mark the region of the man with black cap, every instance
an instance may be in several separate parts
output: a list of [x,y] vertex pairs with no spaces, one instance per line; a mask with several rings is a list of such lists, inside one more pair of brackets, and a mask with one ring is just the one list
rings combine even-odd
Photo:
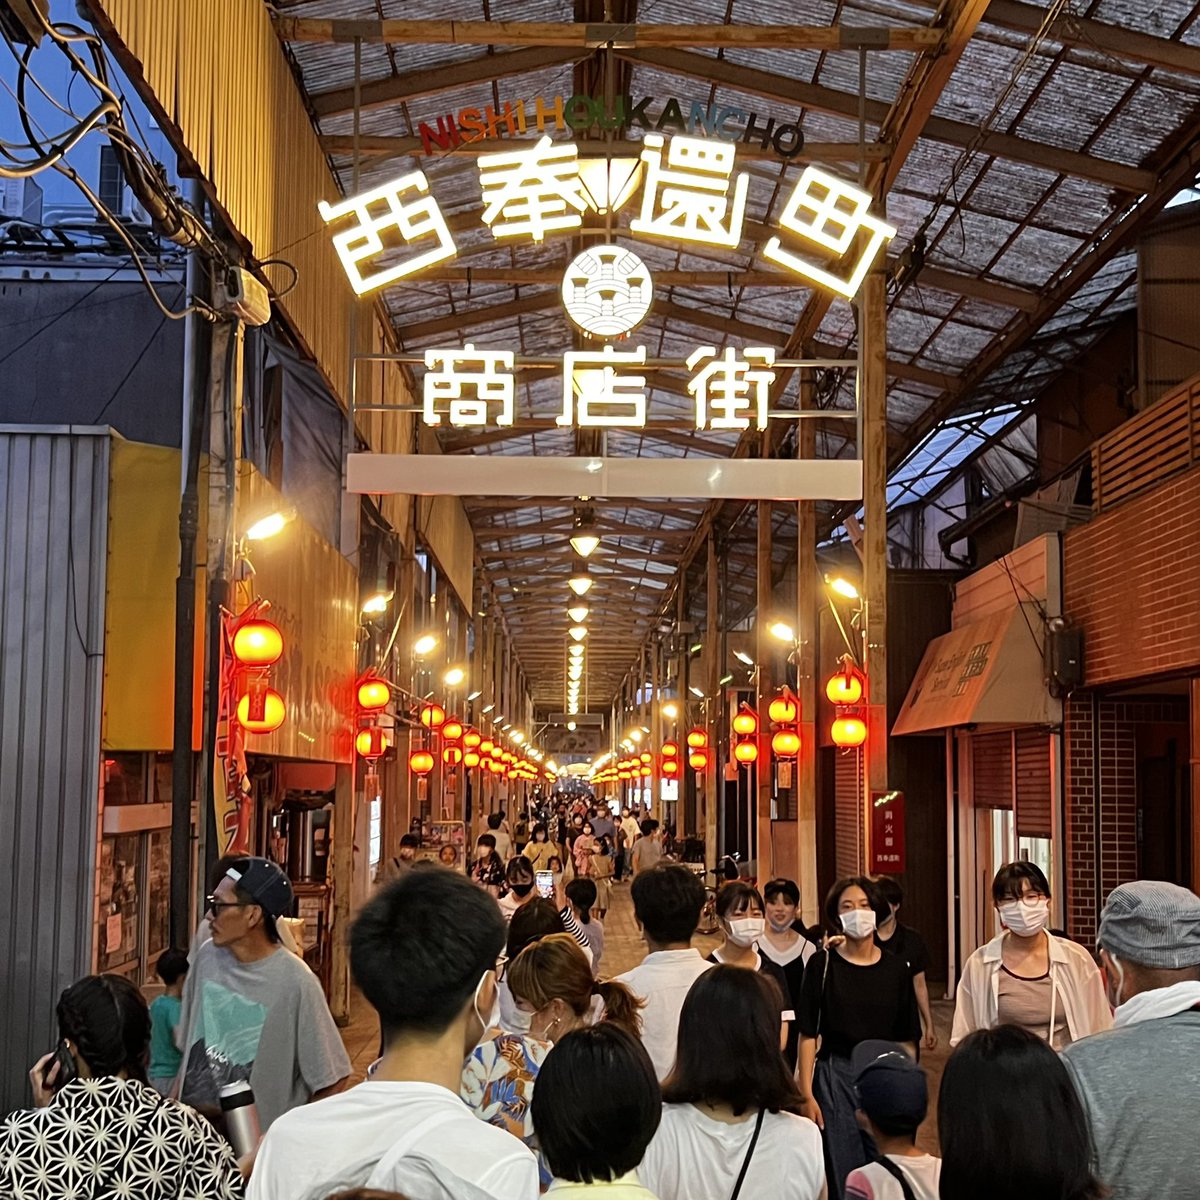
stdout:
[[264,1132],[283,1112],[335,1090],[350,1075],[350,1063],[317,979],[302,960],[282,947],[275,922],[292,908],[292,885],[279,867],[265,858],[247,857],[234,860],[207,902],[212,938],[199,948],[187,977],[177,1035],[183,1056],[178,1090],[181,1101],[213,1116],[219,1109],[219,1089],[230,1083],[249,1079]]
[[918,1130],[927,1115],[928,1091],[925,1073],[899,1044],[881,1040],[865,1040],[855,1047],[850,1058],[858,1101],[858,1123],[872,1136],[877,1150],[877,1159],[850,1173],[845,1183],[844,1200],[938,1200],[941,1160],[919,1150],[915,1143]]
[[1063,1057],[1083,1103],[1091,1129],[1096,1174],[1111,1190],[1112,1200],[1192,1200],[1200,1194],[1200,1137],[1195,1136],[1200,1107],[1200,897],[1172,883],[1146,880],[1121,885],[1110,894],[1100,917],[1098,943],[1111,1003],[1115,1006],[1114,1029],[1083,1039],[1064,1050]]

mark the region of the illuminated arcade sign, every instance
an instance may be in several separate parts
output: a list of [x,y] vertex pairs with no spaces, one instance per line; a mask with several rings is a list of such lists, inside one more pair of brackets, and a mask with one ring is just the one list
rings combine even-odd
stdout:
[[543,96],[508,102],[498,109],[469,107],[438,117],[435,125],[420,121],[417,130],[425,154],[451,150],[467,141],[567,129],[580,132],[595,128],[606,132],[639,128],[652,132],[693,135],[773,149],[781,158],[794,158],[804,148],[804,134],[798,123],[781,123],[735,106],[707,104],[694,100],[667,98],[659,109],[656,97],[643,97],[635,102],[629,94],[616,97],[611,116],[606,115],[603,99],[577,93],[567,98],[556,96],[549,103]]
[[[458,428],[513,424],[514,356],[509,352],[477,350],[469,343],[461,349],[429,349],[425,353],[423,421],[438,426],[444,420]],[[637,429],[646,425],[648,402],[645,375],[637,371],[646,365],[646,347],[620,351],[608,343],[596,351],[572,351],[563,356],[561,413],[555,418],[558,426]],[[686,387],[695,404],[695,421],[697,430],[761,430],[767,428],[769,392],[775,380],[775,350],[765,347],[726,348],[719,354],[714,346],[696,348],[683,365],[691,374]]]
[[[674,137],[668,145],[660,133],[645,136],[641,159],[646,168],[640,212],[629,224],[632,236],[731,248],[740,244],[750,179],[747,173],[734,174],[735,152],[731,145],[704,138]],[[817,286],[852,299],[894,228],[870,213],[870,194],[815,165],[806,167],[786,200],[778,225],[781,232],[763,245],[763,256]],[[334,233],[333,242],[356,294],[363,295],[452,257],[457,249],[423,172],[415,172],[334,205],[321,202],[318,209],[326,224],[356,218],[357,226]],[[478,158],[484,221],[495,239],[526,237],[540,243],[548,233],[570,232],[582,227],[583,212],[594,205],[583,183],[576,147],[543,137],[531,146]]]

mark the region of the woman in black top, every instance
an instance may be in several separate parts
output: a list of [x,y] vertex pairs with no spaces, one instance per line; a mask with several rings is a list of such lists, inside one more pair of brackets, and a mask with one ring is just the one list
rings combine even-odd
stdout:
[[764,902],[756,889],[743,882],[730,882],[721,887],[716,900],[716,910],[723,939],[722,944],[707,958],[710,962],[748,968],[757,971],[774,982],[780,996],[781,1050],[786,1049],[790,1028],[795,1019],[792,999],[784,971],[757,947],[765,931]]
[[800,1029],[799,1084],[805,1095],[804,1113],[822,1127],[830,1200],[839,1200],[847,1175],[873,1158],[872,1150],[856,1119],[857,1105],[850,1062],[851,1050],[862,1040],[879,1039],[901,1043],[915,1059],[920,1023],[908,969],[902,959],[882,951],[873,940],[878,923],[890,912],[874,883],[864,876],[839,879],[826,898],[825,914],[836,935],[828,940],[828,948],[814,955],[806,967],[797,1014]]

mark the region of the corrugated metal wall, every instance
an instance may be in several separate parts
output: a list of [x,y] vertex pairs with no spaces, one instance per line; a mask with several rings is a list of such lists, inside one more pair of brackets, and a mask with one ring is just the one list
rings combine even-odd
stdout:
[[862,835],[864,783],[862,771],[862,752],[856,749],[837,751],[835,756],[836,840],[836,868],[838,877],[852,876],[862,873]]
[[90,969],[93,947],[94,867],[98,829],[99,763],[109,448],[108,434],[0,429],[0,769],[0,826],[3,891],[0,906],[0,1113],[29,1104],[26,1068],[55,1044],[55,1002],[62,988]]

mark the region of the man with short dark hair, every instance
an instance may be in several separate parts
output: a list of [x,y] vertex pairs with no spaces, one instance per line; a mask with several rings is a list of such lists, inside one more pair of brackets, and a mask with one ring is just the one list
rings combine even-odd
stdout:
[[275,922],[289,912],[293,900],[292,885],[279,867],[263,857],[234,858],[207,903],[212,937],[197,950],[184,988],[177,1037],[183,1059],[179,1080],[179,1100],[215,1117],[219,1110],[219,1090],[227,1084],[249,1079],[263,1130],[289,1110],[337,1089],[350,1073],[350,1062],[328,1008],[320,983],[302,960],[282,947]]
[[641,872],[634,878],[631,889],[635,918],[647,944],[648,954],[639,966],[617,978],[646,1003],[641,1013],[643,1040],[661,1082],[674,1066],[680,1013],[684,999],[694,980],[712,967],[691,944],[705,899],[704,885],[690,869],[676,864],[663,864]]
[[329,1100],[291,1113],[279,1121],[263,1141],[248,1190],[248,1200],[318,1200],[342,1190],[364,1187],[407,1194],[472,1195],[482,1192],[499,1200],[537,1200],[537,1160],[519,1139],[476,1118],[459,1098],[464,1060],[495,1021],[497,977],[506,928],[494,900],[460,874],[436,869],[412,872],[379,892],[361,911],[350,932],[351,967],[355,981],[379,1015],[386,1050],[371,1079]]
[[663,853],[659,822],[651,818],[647,818],[640,823],[641,835],[634,844],[632,856],[632,871],[635,878],[643,872],[653,868],[661,861]]
[[923,1030],[923,1047],[931,1051],[936,1048],[938,1040],[930,1003],[926,974],[929,963],[929,955],[923,938],[915,929],[900,922],[898,916],[904,897],[900,884],[890,875],[875,877],[874,882],[888,905],[890,916],[876,928],[875,941],[879,948],[899,957],[906,963],[912,982]]
[[1100,917],[1098,941],[1110,1001],[1115,1007],[1114,1028],[1072,1043],[1061,1054],[1089,1116],[1096,1175],[1109,1187],[1115,1200],[1192,1200],[1200,1186],[1200,1141],[1194,1134],[1200,1089],[1200,898],[1187,889],[1167,882],[1143,880],[1121,885],[1110,894]]

